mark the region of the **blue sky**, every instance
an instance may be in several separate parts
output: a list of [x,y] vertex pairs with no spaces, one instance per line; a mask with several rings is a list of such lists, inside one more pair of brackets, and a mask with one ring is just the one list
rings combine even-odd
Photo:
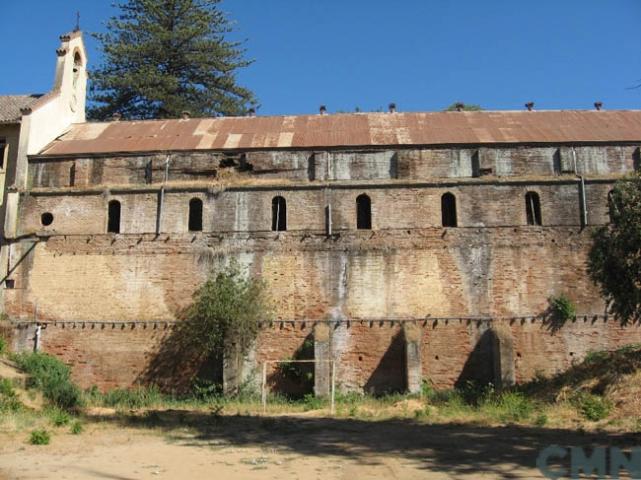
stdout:
[[[222,7],[236,23],[233,38],[246,39],[247,56],[256,62],[239,74],[239,82],[255,91],[261,103],[260,114],[316,113],[320,104],[326,104],[329,111],[376,110],[396,101],[400,111],[440,110],[456,100],[479,104],[488,109],[522,109],[525,101],[534,101],[537,109],[590,109],[595,100],[603,101],[607,109],[641,109],[641,88],[629,88],[641,83],[641,0],[224,0]],[[43,92],[51,87],[59,34],[74,28],[76,10],[80,11],[83,31],[100,31],[113,10],[112,0],[3,0],[0,94]],[[101,61],[98,44],[88,37],[89,69]]]

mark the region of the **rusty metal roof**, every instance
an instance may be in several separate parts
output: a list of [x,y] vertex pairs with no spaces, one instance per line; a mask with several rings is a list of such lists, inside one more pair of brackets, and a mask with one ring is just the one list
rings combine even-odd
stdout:
[[33,94],[31,95],[0,95],[0,123],[19,123],[22,116],[21,109],[30,108],[43,96],[40,94]]
[[238,117],[170,120],[125,121],[76,124],[65,134],[44,149],[41,155],[73,155],[163,151],[265,149],[353,147],[371,147],[427,145],[481,144],[641,142],[641,111],[481,111],[477,112],[378,113],[255,117]]

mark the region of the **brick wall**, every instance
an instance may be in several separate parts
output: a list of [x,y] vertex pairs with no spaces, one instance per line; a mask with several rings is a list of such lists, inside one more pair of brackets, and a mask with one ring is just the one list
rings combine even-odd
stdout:
[[164,182],[166,172],[170,181],[212,181],[234,169],[244,172],[247,178],[323,181],[394,179],[427,180],[438,178],[465,178],[482,174],[502,177],[527,176],[553,176],[562,173],[573,173],[575,162],[578,174],[589,175],[623,174],[639,167],[639,146],[555,146],[537,147],[529,146],[462,148],[435,148],[386,150],[332,151],[280,151],[225,153],[196,152],[88,158],[30,158],[30,184],[34,187],[67,187],[73,182],[75,186],[155,184]]
[[[203,231],[208,232],[247,232],[270,231],[272,224],[272,200],[276,195],[285,198],[287,205],[287,231],[325,232],[326,206],[331,204],[333,231],[354,230],[356,226],[356,198],[363,193],[371,198],[373,230],[416,229],[441,226],[441,196],[448,191],[456,196],[458,227],[522,226],[527,224],[525,194],[531,191],[539,194],[543,226],[579,225],[581,221],[581,199],[578,179],[552,183],[536,182],[510,184],[498,182],[444,185],[365,185],[336,188],[283,188],[273,187],[268,190],[237,187],[213,194],[204,189],[194,191],[168,190],[163,195],[160,233],[184,233],[188,231],[189,202],[193,197],[203,200]],[[60,235],[101,234],[107,232],[107,203],[114,199],[121,203],[121,233],[138,234],[155,232],[161,192],[127,192],[114,190],[107,194],[103,192],[88,192],[71,195],[63,193],[32,193],[23,197],[20,212],[21,218],[19,231],[21,235],[43,232]],[[607,194],[614,183],[594,182],[586,184],[586,198],[589,214],[589,224],[596,225],[607,222]],[[55,221],[46,227],[40,222],[44,212],[52,213]]]
[[[74,376],[84,387],[95,384],[103,388],[153,381],[177,388],[185,385],[204,363],[181,346],[170,326],[190,303],[192,293],[211,273],[233,258],[266,281],[276,306],[277,322],[262,329],[253,357],[253,364],[295,357],[313,333],[313,322],[331,322],[331,354],[337,361],[338,382],[343,388],[374,392],[405,389],[405,346],[400,325],[405,321],[418,322],[421,329],[422,375],[438,387],[450,387],[470,379],[493,379],[492,326],[502,325],[510,332],[514,345],[516,380],[524,381],[540,371],[549,373],[567,366],[590,351],[641,340],[639,327],[623,327],[597,316],[606,308],[585,271],[593,227],[607,222],[607,195],[615,180],[635,167],[639,151],[634,146],[518,147],[312,152],[191,153],[100,158],[30,159],[31,190],[21,194],[19,234],[25,237],[10,244],[8,258],[16,288],[4,290],[4,310],[14,322],[46,322],[41,347],[74,366]],[[543,320],[550,295],[566,294],[576,303],[580,318],[558,329]],[[441,228],[441,196],[448,191],[456,195],[458,228]],[[356,230],[356,196],[366,193],[372,201],[372,230]],[[287,200],[287,232],[271,232],[272,198],[278,194]],[[526,226],[525,193],[534,191],[540,195],[542,226]],[[194,197],[203,201],[203,232],[188,232],[189,203]],[[114,199],[121,203],[121,234],[107,234],[107,204]],[[579,179],[571,173],[576,158],[578,172],[586,175],[587,228],[583,228]],[[283,387],[277,370],[270,365],[267,378],[274,389]],[[331,205],[333,236],[326,235],[326,205]],[[18,344],[29,349],[29,329],[22,329]],[[47,211],[55,216],[52,225],[42,225],[40,216]],[[162,184],[167,170],[171,182]]]

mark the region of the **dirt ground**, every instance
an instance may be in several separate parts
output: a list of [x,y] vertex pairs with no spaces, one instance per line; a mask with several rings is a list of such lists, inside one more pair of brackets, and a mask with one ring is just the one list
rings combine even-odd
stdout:
[[165,411],[141,417],[115,416],[111,418],[86,421],[83,433],[74,436],[61,429],[54,432],[50,446],[31,446],[26,441],[27,433],[0,434],[0,480],[43,479],[114,479],[118,480],[159,479],[292,479],[355,480],[380,478],[399,479],[520,479],[543,478],[535,467],[536,458],[540,450],[551,444],[591,447],[598,445],[616,445],[626,449],[641,444],[641,434],[584,433],[566,430],[511,426],[503,427],[428,424],[406,419],[368,421],[345,418],[216,416],[201,412]]

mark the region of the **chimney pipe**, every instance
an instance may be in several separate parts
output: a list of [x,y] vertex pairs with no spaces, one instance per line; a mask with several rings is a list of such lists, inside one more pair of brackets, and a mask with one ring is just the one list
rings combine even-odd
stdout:
[[525,105],[528,111],[532,111],[534,108],[534,102],[527,102]]
[[327,110],[325,105],[321,105],[319,109],[319,114],[321,115],[325,115],[327,114]]
[[458,102],[455,104],[455,108],[457,112],[459,112],[463,111],[465,106],[464,103],[460,102]]
[[596,101],[594,104],[595,109],[598,111],[600,111],[602,109],[603,103],[600,101]]
[[393,103],[390,103],[388,107],[389,109],[389,113],[396,113],[397,109],[396,104],[392,102]]
[[122,117],[122,114],[118,112],[116,112],[112,115],[111,120],[114,121],[120,121]]
[[247,115],[249,117],[255,117],[256,115],[256,111],[253,107],[248,110]]
[[185,110],[181,112],[181,118],[187,120],[185,119],[189,119],[191,117],[191,113],[190,112]]

